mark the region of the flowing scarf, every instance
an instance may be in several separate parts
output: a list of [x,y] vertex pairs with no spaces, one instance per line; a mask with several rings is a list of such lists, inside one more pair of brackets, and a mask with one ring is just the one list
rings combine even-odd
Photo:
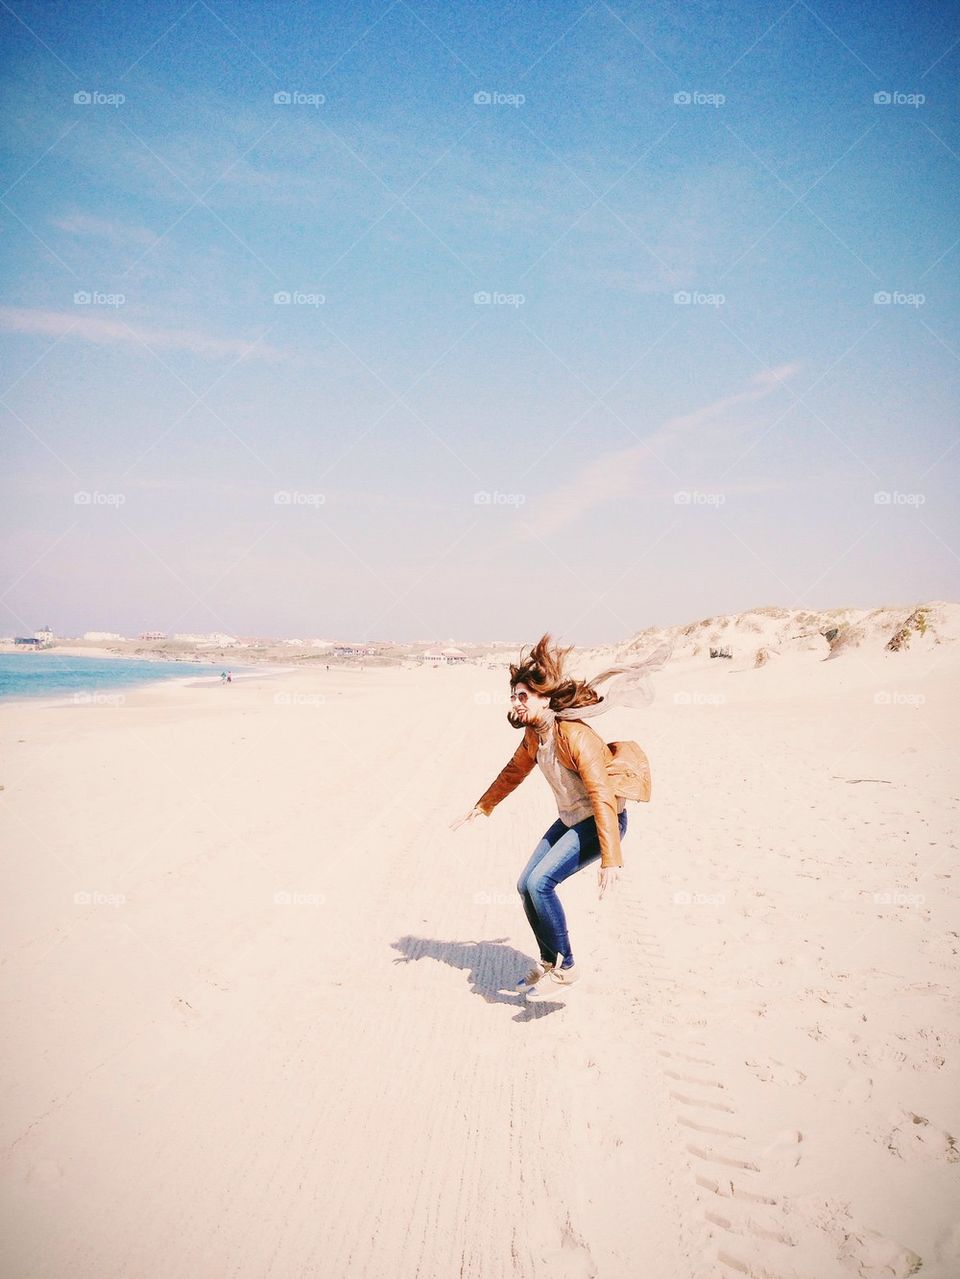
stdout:
[[655,692],[649,678],[652,673],[662,668],[672,655],[674,641],[666,641],[645,658],[607,668],[589,680],[587,685],[600,693],[599,685],[607,684],[601,695],[601,701],[592,704],[569,707],[555,712],[556,719],[584,719],[601,714],[614,707],[642,708],[650,704],[654,698]]

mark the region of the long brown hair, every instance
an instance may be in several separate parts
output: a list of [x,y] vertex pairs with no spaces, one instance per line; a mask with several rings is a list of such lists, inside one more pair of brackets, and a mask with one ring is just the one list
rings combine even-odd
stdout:
[[573,646],[562,647],[551,644],[551,635],[546,632],[536,644],[525,659],[522,649],[518,664],[509,664],[511,688],[521,682],[541,696],[548,697],[551,709],[558,711],[571,707],[591,705],[601,701],[601,696],[587,681],[570,678],[565,675],[564,666],[567,655],[573,651]]

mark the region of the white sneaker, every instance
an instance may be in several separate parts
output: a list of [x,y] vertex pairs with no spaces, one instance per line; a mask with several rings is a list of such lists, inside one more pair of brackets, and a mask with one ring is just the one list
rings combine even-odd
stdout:
[[578,981],[582,975],[578,965],[574,964],[566,968],[560,967],[554,967],[549,974],[552,980],[557,984],[567,986],[572,985]]
[[531,969],[527,975],[516,983],[515,989],[519,994],[527,993],[534,989],[546,974],[554,969],[554,965],[539,960]]

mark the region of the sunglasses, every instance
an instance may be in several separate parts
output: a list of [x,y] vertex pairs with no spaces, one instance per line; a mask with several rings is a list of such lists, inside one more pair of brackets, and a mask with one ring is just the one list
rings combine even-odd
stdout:
[[518,692],[520,693],[511,692],[510,697],[511,702],[518,699],[521,703],[526,704],[528,700],[528,692]]

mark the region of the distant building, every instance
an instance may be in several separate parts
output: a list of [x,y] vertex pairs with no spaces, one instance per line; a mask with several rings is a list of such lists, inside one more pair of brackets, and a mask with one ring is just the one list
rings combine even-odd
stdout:
[[34,638],[43,643],[48,643],[53,641],[54,637],[54,631],[48,626],[41,628],[34,633]]
[[38,648],[42,647],[43,642],[35,636],[29,637],[15,637],[14,642],[15,646],[27,648]]
[[361,644],[336,644],[333,650],[335,656],[346,657],[356,657],[367,658],[381,656],[382,650],[373,646]]
[[121,641],[126,638],[121,635],[113,633],[96,631],[89,631],[84,634],[82,638],[88,641]]
[[455,647],[447,647],[442,649],[429,649],[420,654],[420,662],[430,665],[460,664],[468,661],[467,655],[460,649]]
[[166,633],[161,631],[146,631],[139,634],[138,638],[141,640],[166,640]]

